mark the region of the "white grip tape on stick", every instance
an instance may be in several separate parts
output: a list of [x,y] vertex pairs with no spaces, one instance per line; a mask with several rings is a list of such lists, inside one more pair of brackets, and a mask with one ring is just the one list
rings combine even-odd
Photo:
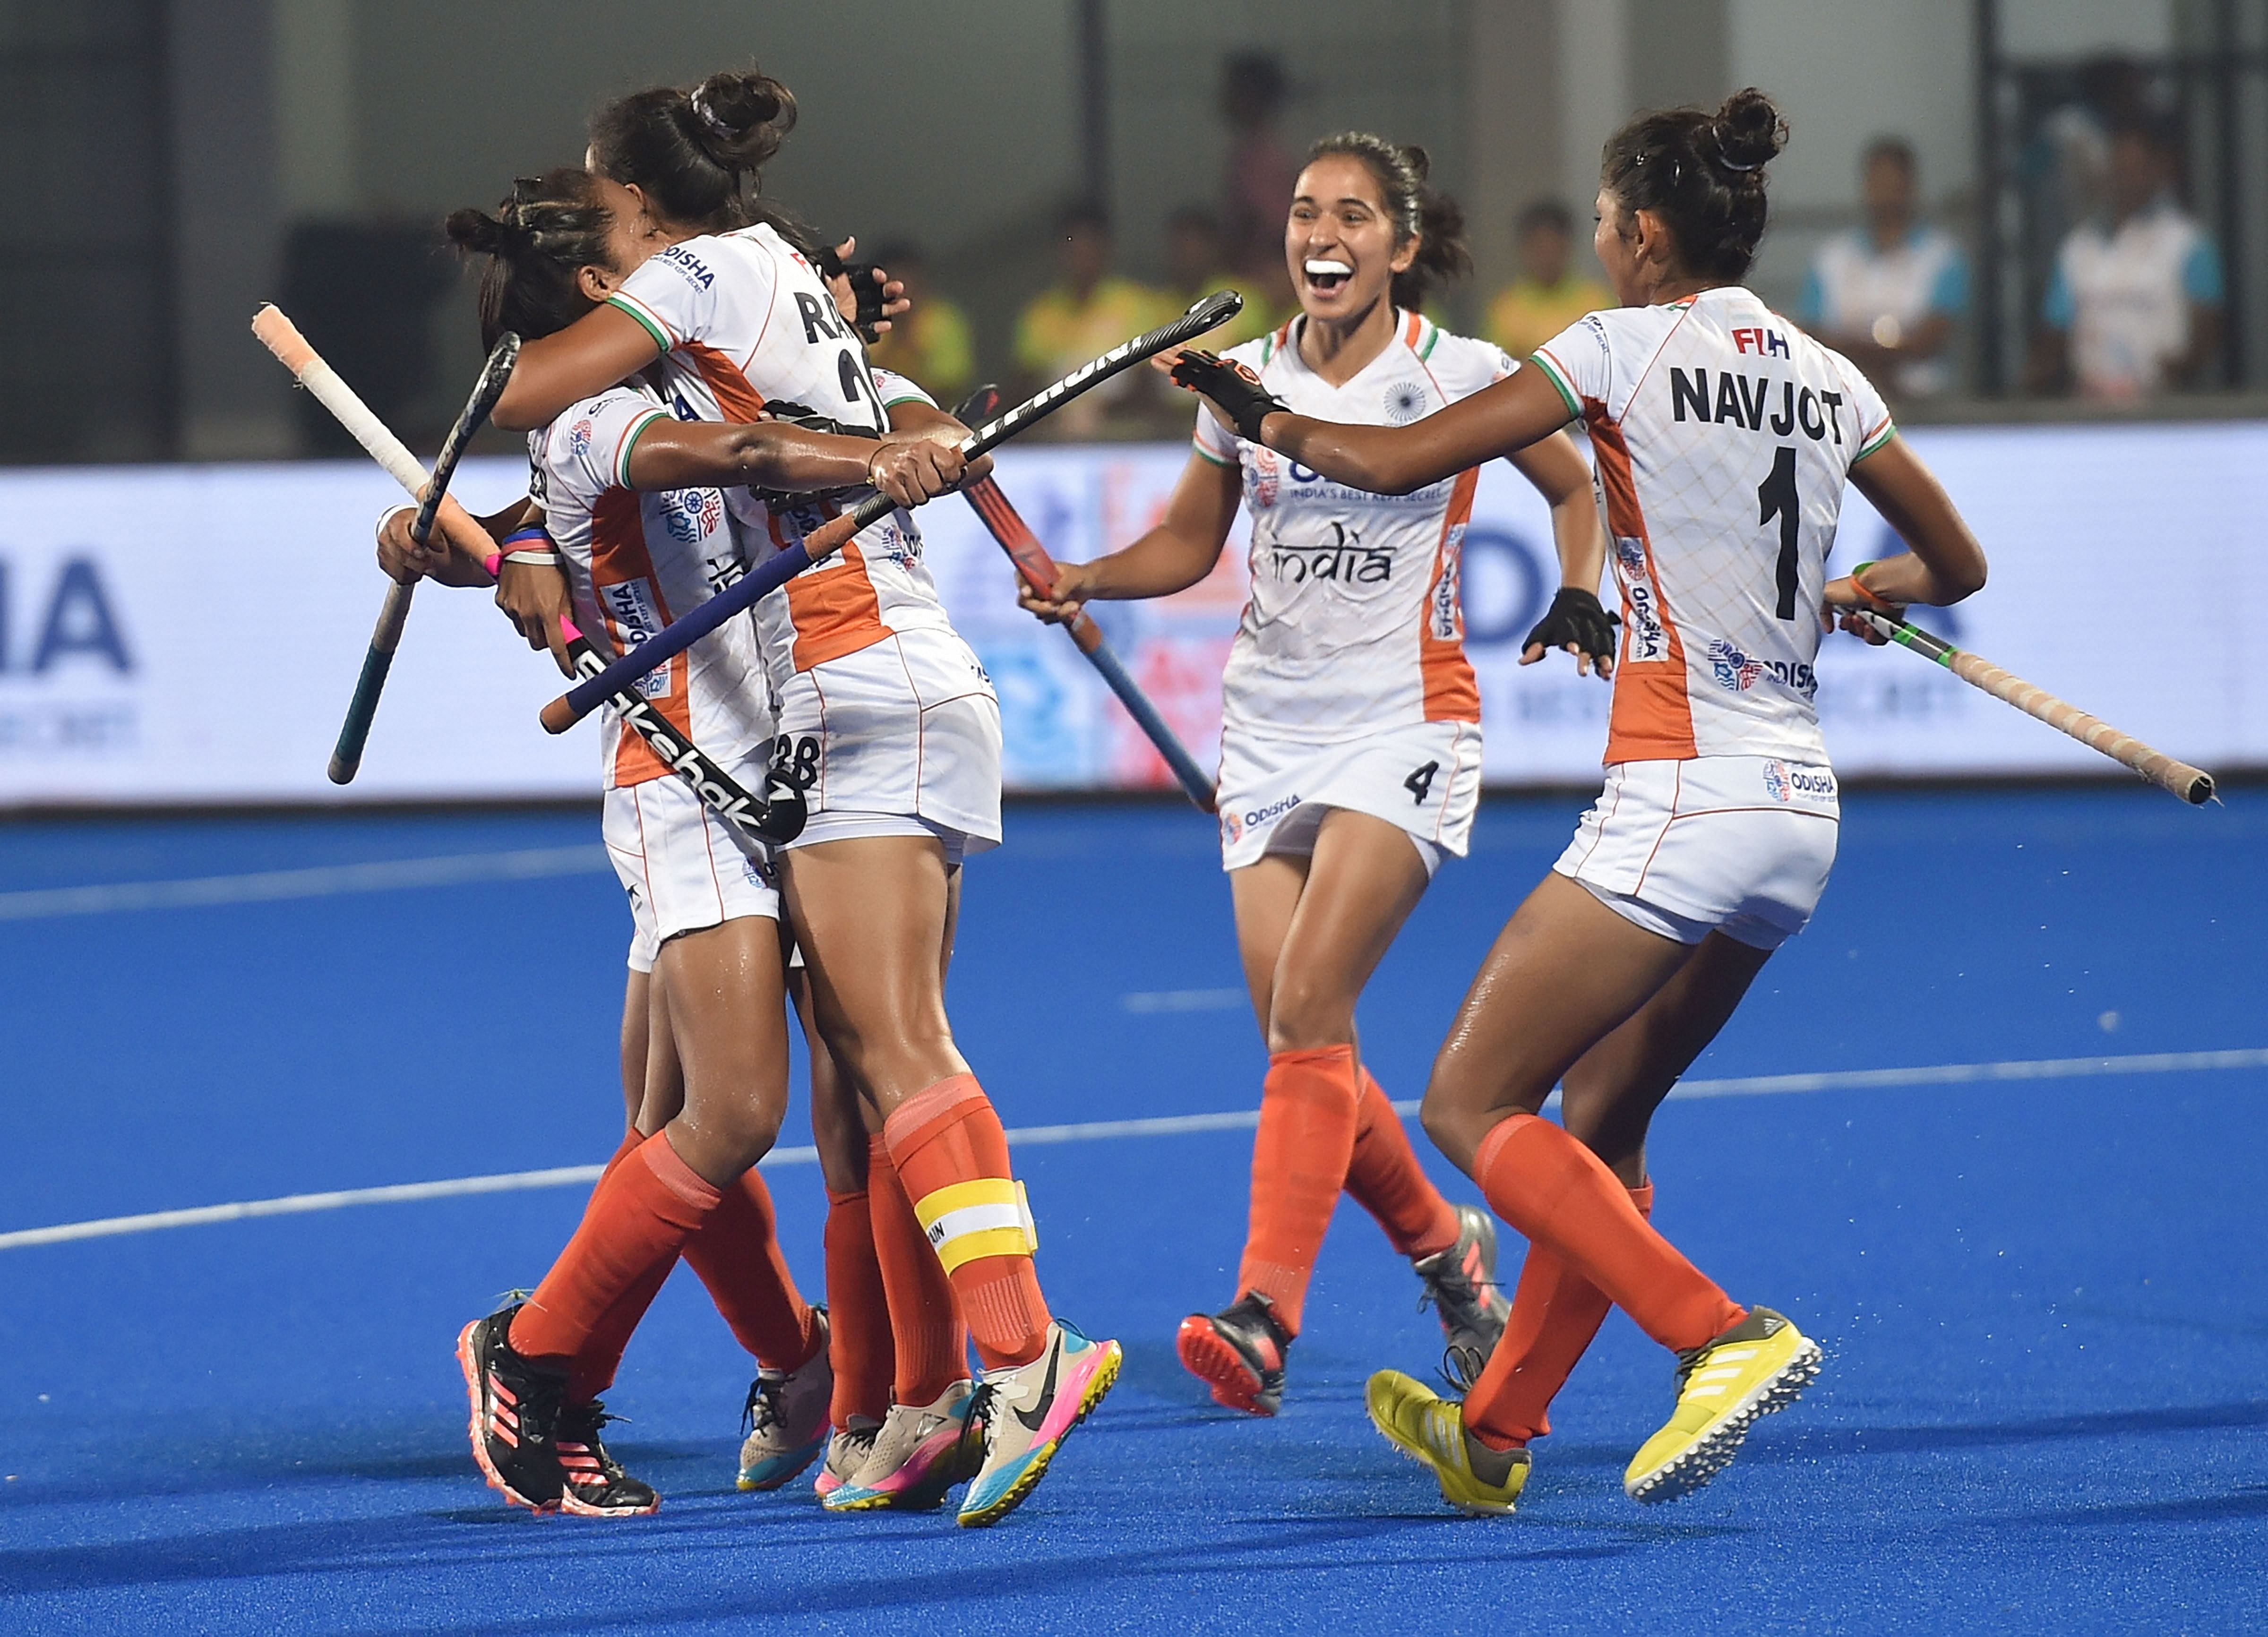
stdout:
[[307,342],[286,316],[272,305],[261,307],[253,323],[254,333],[357,441],[411,496],[420,495],[431,475],[424,466]]
[[2187,801],[2198,799],[2191,795],[2200,779],[2210,782],[2210,775],[2158,750],[2029,682],[1972,653],[1958,650],[1949,657],[1948,667],[1964,680],[2125,766],[2146,780]]

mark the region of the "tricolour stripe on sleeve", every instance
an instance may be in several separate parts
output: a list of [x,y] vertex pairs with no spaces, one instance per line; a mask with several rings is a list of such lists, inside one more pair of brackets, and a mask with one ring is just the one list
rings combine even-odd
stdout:
[[606,304],[614,306],[630,316],[649,333],[660,350],[666,353],[674,349],[676,344],[666,326],[650,307],[624,290],[616,290],[606,297]]
[[632,488],[629,470],[632,451],[644,433],[657,422],[671,418],[665,412],[657,408],[646,412],[629,428],[620,444],[614,465],[614,478],[617,486],[625,488]]
[[1539,349],[1531,356],[1531,361],[1538,366],[1561,395],[1572,418],[1581,417],[1583,411],[1580,399],[1560,366],[1543,349]]
[[1861,445],[1852,459],[1854,463],[1879,451],[1896,437],[1897,429],[1892,418],[1886,415],[1876,429],[1862,439]]

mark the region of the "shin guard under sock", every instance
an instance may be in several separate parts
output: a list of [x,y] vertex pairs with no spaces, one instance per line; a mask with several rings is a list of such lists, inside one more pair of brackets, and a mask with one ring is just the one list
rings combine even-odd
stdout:
[[968,1335],[952,1285],[930,1244],[891,1160],[885,1140],[878,1134],[870,1140],[869,1194],[873,1240],[895,1344],[895,1396],[899,1404],[932,1404],[953,1383],[968,1376]]
[[1704,1345],[1745,1317],[1745,1311],[1656,1232],[1638,1211],[1629,1192],[1597,1156],[1554,1123],[1524,1113],[1511,1116],[1491,1130],[1479,1147],[1472,1173],[1493,1210],[1535,1244],[1551,1252],[1594,1285],[1663,1347],[1681,1351]]
[[1341,1046],[1274,1053],[1265,1079],[1254,1154],[1248,1237],[1238,1273],[1238,1296],[1256,1290],[1271,1298],[1278,1321],[1294,1335],[1300,1328],[1305,1292],[1338,1197],[1347,1182],[1358,1125],[1359,1082],[1353,1046]]
[[830,1189],[823,1240],[834,1384],[829,1420],[836,1431],[846,1429],[853,1414],[880,1423],[889,1409],[894,1350],[892,1326],[877,1256],[868,1191],[840,1193]]
[[884,1136],[897,1178],[954,1290],[986,1369],[1017,1366],[1038,1357],[1051,1319],[1032,1262],[1033,1239],[1020,1190],[1012,1177],[1003,1127],[973,1075],[956,1075],[903,1100],[885,1121]]
[[1455,1211],[1426,1176],[1412,1148],[1403,1122],[1374,1078],[1366,1068],[1361,1070],[1356,1133],[1344,1186],[1345,1192],[1377,1220],[1399,1253],[1414,1259],[1433,1255],[1454,1244],[1461,1229]]
[[766,1368],[790,1372],[807,1362],[818,1350],[821,1336],[811,1309],[800,1296],[777,1239],[777,1215],[766,1183],[753,1166],[723,1193],[718,1206],[683,1247],[682,1256],[707,1288],[718,1310],[744,1349]]

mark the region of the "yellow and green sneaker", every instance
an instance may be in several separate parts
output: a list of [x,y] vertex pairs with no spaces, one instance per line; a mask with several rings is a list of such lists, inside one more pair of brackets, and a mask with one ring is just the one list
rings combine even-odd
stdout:
[[1530,1458],[1525,1448],[1499,1454],[1483,1447],[1478,1457],[1484,1466],[1501,1464],[1506,1469],[1499,1477],[1475,1472],[1476,1453],[1462,1423],[1462,1403],[1442,1398],[1420,1382],[1401,1372],[1385,1369],[1371,1376],[1365,1397],[1370,1418],[1388,1441],[1434,1472],[1445,1501],[1469,1515],[1511,1515],[1529,1472]]
[[1675,1500],[1704,1487],[1733,1460],[1754,1420],[1793,1404],[1820,1370],[1822,1350],[1780,1313],[1756,1306],[1745,1319],[1706,1345],[1681,1354],[1678,1403],[1669,1421],[1643,1445],[1625,1471],[1625,1494],[1643,1505]]

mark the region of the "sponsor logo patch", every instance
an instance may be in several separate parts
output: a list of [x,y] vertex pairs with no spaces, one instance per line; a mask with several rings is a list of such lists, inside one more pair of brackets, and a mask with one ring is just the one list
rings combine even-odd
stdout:
[[1784,804],[1790,800],[1792,792],[1788,769],[1778,760],[1765,762],[1763,771],[1763,779],[1766,792],[1775,802]]
[[1658,595],[1649,570],[1643,542],[1633,537],[1616,537],[1614,544],[1617,569],[1623,584],[1629,618],[1624,657],[1625,664],[1660,663],[1668,659],[1669,649],[1667,630],[1660,617]]
[[1711,641],[1706,656],[1713,679],[1728,691],[1744,692],[1765,679],[1808,698],[1816,693],[1816,679],[1811,665],[1795,662],[1761,659],[1749,655],[1735,645],[1721,638]]

